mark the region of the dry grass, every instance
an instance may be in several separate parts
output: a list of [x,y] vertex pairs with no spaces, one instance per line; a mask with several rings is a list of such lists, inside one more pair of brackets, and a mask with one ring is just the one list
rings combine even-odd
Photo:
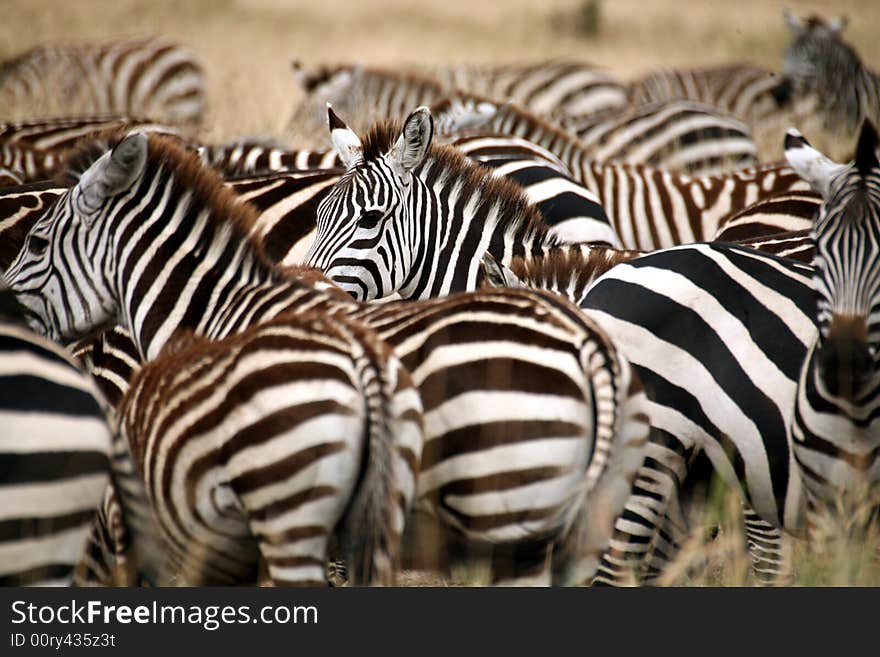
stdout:
[[307,1],[279,0],[83,0],[65,3],[49,0],[6,0],[0,30],[0,57],[6,57],[42,42],[64,40],[69,41],[155,32],[167,33],[192,46],[204,59],[209,77],[211,108],[203,136],[208,139],[230,138],[247,134],[280,135],[298,97],[288,63],[293,55],[308,63],[357,60],[382,64],[501,61],[567,56],[594,61],[624,78],[660,66],[688,66],[746,59],[777,69],[787,34],[781,16],[783,5],[800,14],[816,11],[828,16],[846,12],[852,19],[846,34],[868,63],[880,62],[880,41],[872,37],[880,31],[880,9],[873,0],[822,2],[745,0],[734,2],[698,0],[618,0],[601,2],[600,30],[593,36],[580,35],[573,29],[582,0],[506,0],[502,2],[383,0],[356,3],[340,0]]

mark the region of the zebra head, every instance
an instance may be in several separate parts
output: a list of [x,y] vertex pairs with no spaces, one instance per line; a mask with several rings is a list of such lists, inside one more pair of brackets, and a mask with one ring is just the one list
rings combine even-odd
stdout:
[[430,145],[433,132],[433,120],[427,107],[420,107],[410,114],[396,140],[388,149],[378,149],[368,138],[366,149],[356,134],[328,107],[329,124],[333,145],[348,170],[318,206],[316,237],[305,258],[306,264],[323,269],[327,277],[358,300],[366,301],[387,296],[403,288],[411,279],[418,233],[414,217],[420,183],[413,172],[423,161]]
[[131,201],[134,194],[133,184],[145,167],[147,152],[147,138],[144,133],[134,132],[124,137],[115,147],[101,155],[32,227],[26,236],[22,249],[4,276],[27,313],[29,326],[56,341],[68,341],[88,334],[116,320],[118,304],[114,301],[112,264],[103,266],[110,236],[106,232],[107,221],[100,221],[109,214],[116,202]]
[[844,75],[846,80],[854,79],[852,67],[859,61],[854,51],[841,40],[840,36],[847,24],[846,17],[840,17],[827,22],[817,16],[811,16],[803,20],[785,10],[784,18],[793,38],[785,49],[782,70],[782,83],[790,93],[805,95],[822,89],[832,82],[830,75]]
[[814,283],[817,293],[817,314],[819,333],[818,352],[820,373],[831,394],[856,395],[878,377],[878,352],[880,348],[880,167],[876,153],[879,138],[872,124],[866,120],[861,131],[855,161],[852,165],[839,165],[817,151],[796,131],[790,130],[785,141],[786,156],[790,164],[825,199],[812,227],[815,244]]

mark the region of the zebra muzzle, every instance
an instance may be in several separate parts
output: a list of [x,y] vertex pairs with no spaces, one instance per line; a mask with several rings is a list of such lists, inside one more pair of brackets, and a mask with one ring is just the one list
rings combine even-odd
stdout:
[[819,365],[823,380],[831,393],[850,398],[854,397],[861,389],[873,372],[873,359],[867,339],[868,333],[865,317],[845,315],[834,315],[826,338],[819,347]]

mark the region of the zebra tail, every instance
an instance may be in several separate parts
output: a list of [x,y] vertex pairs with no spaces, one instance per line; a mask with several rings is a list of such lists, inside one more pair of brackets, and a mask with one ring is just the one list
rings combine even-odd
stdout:
[[614,347],[610,340],[595,335],[581,349],[582,370],[588,375],[593,392],[592,400],[595,423],[593,430],[594,447],[592,457],[586,469],[569,528],[563,539],[556,574],[564,585],[590,583],[611,540],[616,519],[622,513],[643,460],[649,433],[647,402],[641,382],[629,363]]
[[153,512],[148,493],[141,473],[136,465],[124,428],[120,426],[114,433],[112,448],[112,475],[111,480],[122,523],[121,527],[115,530],[117,534],[124,533],[127,543],[121,548],[134,559],[134,564],[128,566],[136,571],[126,573],[126,580],[130,582],[132,578],[153,585],[168,585],[171,576],[166,559],[166,551],[162,537],[163,533]]
[[355,341],[364,347],[359,359],[362,383],[367,402],[367,428],[366,443],[358,483],[340,526],[340,546],[350,571],[351,580],[354,585],[393,585],[398,564],[404,520],[414,493],[415,473],[402,472],[407,469],[399,458],[401,436],[418,426],[418,453],[421,446],[421,400],[416,394],[417,408],[400,409],[399,391],[413,388],[409,374],[397,357],[372,331],[359,330]]

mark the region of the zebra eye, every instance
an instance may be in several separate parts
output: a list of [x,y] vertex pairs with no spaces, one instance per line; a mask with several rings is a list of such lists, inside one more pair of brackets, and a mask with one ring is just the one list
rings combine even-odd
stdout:
[[383,218],[383,213],[378,210],[369,210],[371,211],[364,212],[357,221],[359,227],[370,229],[378,225]]
[[46,239],[37,235],[31,235],[28,244],[28,249],[30,253],[36,256],[43,256],[49,247],[49,241]]

